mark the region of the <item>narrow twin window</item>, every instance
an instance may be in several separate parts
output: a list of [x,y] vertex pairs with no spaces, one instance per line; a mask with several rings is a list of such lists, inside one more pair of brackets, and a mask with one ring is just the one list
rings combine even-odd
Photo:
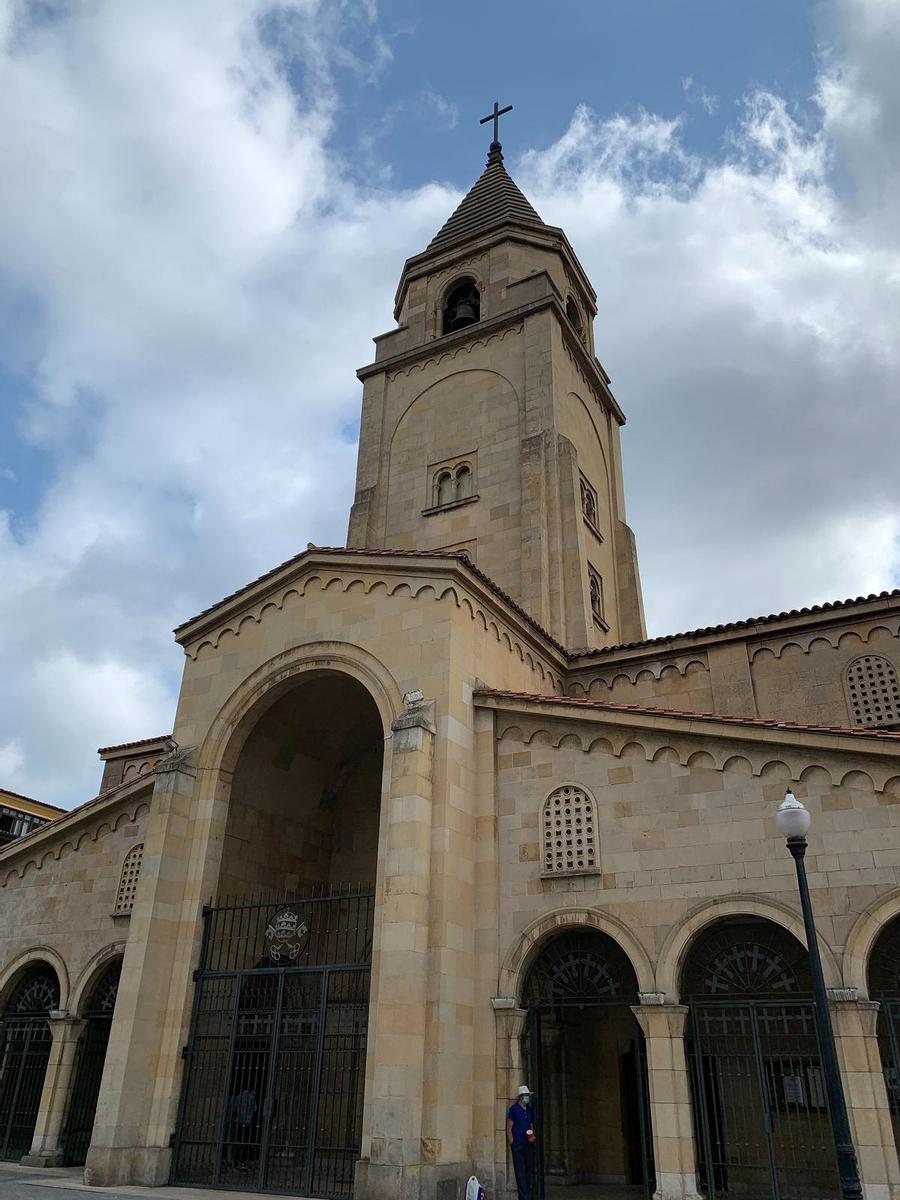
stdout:
[[463,460],[442,465],[435,470],[432,479],[432,508],[440,508],[475,497],[474,472],[472,461]]
[[605,629],[609,629],[604,614],[603,584],[601,575],[593,567],[588,565],[590,602],[593,619]]

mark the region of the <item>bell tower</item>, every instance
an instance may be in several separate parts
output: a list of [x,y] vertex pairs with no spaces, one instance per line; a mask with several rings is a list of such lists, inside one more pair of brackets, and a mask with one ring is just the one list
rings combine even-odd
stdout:
[[563,230],[545,224],[505,169],[496,123],[500,114],[495,106],[495,133],[484,172],[425,250],[405,262],[394,305],[397,328],[375,338],[376,360],[357,372],[364,385],[355,500],[350,518],[348,547],[462,551],[560,642],[572,649],[641,640],[646,636],[634,539],[625,521],[619,434],[625,419],[593,348],[596,295]]

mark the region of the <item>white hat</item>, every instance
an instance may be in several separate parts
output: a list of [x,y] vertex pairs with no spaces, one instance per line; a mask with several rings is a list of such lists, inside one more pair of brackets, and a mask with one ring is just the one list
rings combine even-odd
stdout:
[[517,1096],[528,1095],[532,1095],[530,1088],[526,1085],[521,1085],[517,1091]]

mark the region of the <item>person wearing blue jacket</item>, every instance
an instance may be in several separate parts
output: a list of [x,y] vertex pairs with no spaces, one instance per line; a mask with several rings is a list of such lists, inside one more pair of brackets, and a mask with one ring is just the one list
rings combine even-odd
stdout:
[[519,1200],[532,1200],[532,1185],[535,1157],[535,1134],[532,1111],[530,1106],[532,1094],[528,1086],[524,1084],[518,1088],[516,1099],[508,1110],[506,1126],[507,1139],[511,1152]]

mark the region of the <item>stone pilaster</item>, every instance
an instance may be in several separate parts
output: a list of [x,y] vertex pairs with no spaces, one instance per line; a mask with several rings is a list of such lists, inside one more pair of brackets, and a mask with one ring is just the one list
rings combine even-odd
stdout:
[[61,1165],[63,1160],[62,1133],[68,1109],[79,1038],[86,1022],[62,1011],[53,1011],[47,1020],[53,1037],[43,1085],[36,1124],[30,1151],[21,1161],[26,1166],[49,1167]]
[[390,788],[387,800],[387,836],[383,868],[384,900],[373,963],[373,995],[375,1007],[369,1054],[373,1060],[367,1104],[362,1153],[356,1176],[356,1193],[370,1200],[414,1200],[419,1195],[422,1164],[429,1159],[429,1147],[422,1142],[422,1113],[425,1082],[426,1029],[434,739],[433,704],[417,703],[393,723]]
[[131,918],[91,1145],[85,1168],[85,1183],[102,1186],[133,1182],[153,1187],[168,1182],[171,1160],[170,1138],[174,1130],[182,1067],[180,1051],[187,1034],[192,973],[199,947],[201,895],[210,893],[202,878],[209,854],[196,864],[197,876],[191,881],[190,815],[199,788],[186,751],[159,766],[146,831],[142,870]]
[[[650,1002],[631,1008],[645,1036],[656,1181],[654,1200],[699,1200],[697,1193],[695,1148],[693,1134],[690,1085],[684,1040],[688,1006]],[[646,999],[656,1001],[656,993]]]
[[528,1011],[516,1007],[514,998],[499,997],[492,1001],[495,1012],[497,1045],[496,1056],[497,1121],[496,1132],[496,1189],[499,1196],[504,1190],[515,1192],[515,1184],[506,1137],[506,1112],[521,1083],[527,1082],[522,1050],[522,1043]]
[[830,989],[831,1012],[847,1106],[865,1200],[895,1200],[900,1194],[900,1170],[877,1035],[878,1002],[856,999],[855,989]]

